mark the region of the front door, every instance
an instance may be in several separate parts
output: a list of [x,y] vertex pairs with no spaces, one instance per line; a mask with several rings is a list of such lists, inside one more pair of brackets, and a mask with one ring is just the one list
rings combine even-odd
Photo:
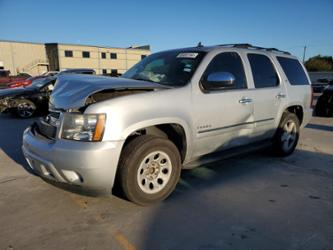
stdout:
[[[194,156],[198,156],[209,153],[248,143],[253,132],[254,111],[253,96],[253,92],[248,89],[246,77],[241,57],[238,53],[230,51],[217,54],[208,65],[200,81],[200,90],[194,87],[193,94],[193,106],[195,137],[193,152]],[[231,74],[234,78],[233,84],[220,88],[209,87],[209,84],[204,84],[204,82],[209,80],[209,76],[216,74]]]

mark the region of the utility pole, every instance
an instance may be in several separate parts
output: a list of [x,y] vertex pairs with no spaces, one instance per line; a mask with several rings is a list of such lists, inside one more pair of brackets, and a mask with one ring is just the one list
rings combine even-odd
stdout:
[[305,61],[305,56],[307,47],[305,46],[304,45],[303,56],[303,65]]

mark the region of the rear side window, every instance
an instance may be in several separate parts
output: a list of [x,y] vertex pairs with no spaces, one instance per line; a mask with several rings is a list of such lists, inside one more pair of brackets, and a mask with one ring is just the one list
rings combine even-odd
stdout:
[[255,87],[256,88],[274,87],[279,85],[279,79],[276,71],[271,61],[267,56],[259,54],[248,54],[248,58],[250,63],[251,68]]
[[233,88],[241,89],[243,88],[247,88],[247,86],[245,74],[244,69],[241,58],[240,57],[236,52],[224,52],[220,54],[219,54],[211,61],[206,70],[203,77],[203,80],[206,80],[208,76],[212,73],[221,72],[228,72],[234,75],[235,79],[235,83]]
[[284,57],[277,57],[278,61],[280,64],[287,77],[290,84],[293,85],[309,85],[309,82],[307,78],[303,68],[298,60]]

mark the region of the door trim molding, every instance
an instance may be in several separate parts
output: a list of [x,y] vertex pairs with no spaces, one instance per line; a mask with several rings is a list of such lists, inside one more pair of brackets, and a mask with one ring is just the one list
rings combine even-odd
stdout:
[[247,122],[235,124],[222,127],[214,128],[203,130],[198,131],[197,133],[200,134],[214,131],[226,129],[230,128],[235,127],[246,125],[258,123],[263,122],[274,120],[274,118],[266,118],[268,119],[264,119],[251,122]]

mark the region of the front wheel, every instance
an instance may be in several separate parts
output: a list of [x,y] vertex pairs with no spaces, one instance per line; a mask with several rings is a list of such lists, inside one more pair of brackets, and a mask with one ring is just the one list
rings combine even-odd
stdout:
[[134,139],[126,145],[122,153],[119,165],[118,179],[121,188],[124,194],[129,200],[141,205],[148,205],[165,199],[174,189],[179,179],[181,170],[181,161],[179,152],[176,146],[170,141],[164,138],[148,135],[143,135]]
[[22,99],[23,100],[19,100],[16,107],[16,114],[21,118],[28,118],[32,117],[35,113],[36,109],[36,105],[31,101],[30,100]]
[[300,126],[298,117],[293,113],[285,112],[282,116],[280,123],[275,135],[273,143],[274,149],[276,153],[280,156],[287,156],[293,153],[298,143]]

